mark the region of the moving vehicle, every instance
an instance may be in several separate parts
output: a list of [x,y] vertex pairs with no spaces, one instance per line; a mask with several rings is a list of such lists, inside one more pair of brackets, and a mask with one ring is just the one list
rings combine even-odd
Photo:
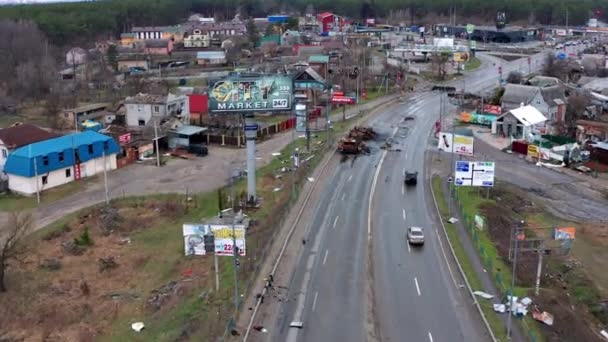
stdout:
[[409,185],[408,186],[417,184],[417,176],[418,172],[414,172],[406,171],[405,173],[405,177],[404,181],[405,185]]
[[407,242],[411,245],[423,245],[424,243],[424,236],[423,229],[419,227],[412,226],[407,229]]

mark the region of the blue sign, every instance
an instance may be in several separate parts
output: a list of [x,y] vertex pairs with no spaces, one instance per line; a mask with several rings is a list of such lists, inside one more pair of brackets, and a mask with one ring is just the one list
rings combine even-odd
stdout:
[[258,125],[256,124],[252,125],[245,125],[244,128],[245,131],[257,131],[258,129]]
[[563,52],[559,52],[559,54],[558,52],[556,56],[557,58],[557,59],[561,60],[565,60],[567,58],[567,54]]
[[456,170],[460,172],[469,172],[469,162],[467,161],[457,161],[456,164]]

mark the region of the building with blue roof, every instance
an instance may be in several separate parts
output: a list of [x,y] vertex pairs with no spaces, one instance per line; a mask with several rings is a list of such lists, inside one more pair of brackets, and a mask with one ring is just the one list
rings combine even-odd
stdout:
[[14,192],[29,195],[77,180],[95,175],[104,171],[109,171],[117,168],[116,157],[119,150],[118,144],[110,137],[94,131],[84,131],[22,146],[11,153],[6,161],[4,172],[8,175],[9,183],[9,189]]

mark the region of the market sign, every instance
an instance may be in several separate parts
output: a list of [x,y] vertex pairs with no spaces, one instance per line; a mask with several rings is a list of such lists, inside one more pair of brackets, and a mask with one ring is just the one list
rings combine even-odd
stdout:
[[574,240],[575,238],[575,227],[559,227],[554,229],[554,239],[557,240]]
[[454,182],[455,186],[471,186],[492,187],[494,184],[495,166],[494,162],[459,161],[457,160],[455,169]]
[[273,75],[271,76],[251,76],[229,77],[215,82],[209,93],[209,111],[213,113],[231,112],[248,113],[246,112],[288,111],[291,109],[293,92],[293,81],[290,76]]
[[351,97],[339,96],[334,95],[331,99],[332,104],[347,104],[351,105],[355,104],[355,98]]
[[536,145],[529,144],[527,150],[527,155],[534,158],[538,158],[540,154],[539,147]]

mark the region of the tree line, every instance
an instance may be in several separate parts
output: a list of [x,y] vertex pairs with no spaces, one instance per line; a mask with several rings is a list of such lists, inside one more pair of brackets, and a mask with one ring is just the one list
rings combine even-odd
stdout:
[[116,36],[121,32],[127,31],[133,26],[172,25],[186,18],[192,13],[200,13],[207,16],[214,16],[219,19],[231,19],[238,11],[243,18],[262,16],[275,13],[285,13],[300,14],[312,5],[317,12],[332,11],[356,19],[368,17],[389,18],[404,18],[412,24],[418,24],[421,19],[427,16],[450,17],[453,6],[459,21],[470,21],[480,23],[492,21],[497,11],[506,11],[508,20],[515,22],[526,21],[542,24],[561,24],[582,25],[595,10],[599,10],[600,19],[606,19],[608,15],[608,0],[432,0],[293,0],[288,2],[283,0],[100,0],[75,3],[58,3],[31,5],[0,6],[0,18],[34,21],[54,44],[62,45],[105,36]]

